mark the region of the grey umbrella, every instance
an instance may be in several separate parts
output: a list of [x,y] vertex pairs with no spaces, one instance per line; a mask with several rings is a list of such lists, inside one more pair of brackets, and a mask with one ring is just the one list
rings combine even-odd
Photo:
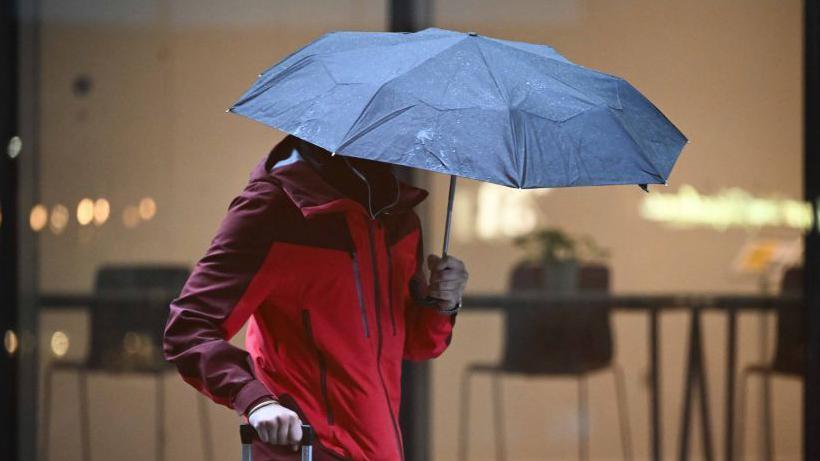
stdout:
[[448,247],[451,210],[457,176],[521,188],[632,184],[664,184],[687,138],[651,103],[623,79],[574,64],[548,46],[503,40],[474,34],[431,28],[416,33],[338,32],[326,34],[265,71],[229,110],[306,140],[333,153],[418,168],[451,175],[444,255]]

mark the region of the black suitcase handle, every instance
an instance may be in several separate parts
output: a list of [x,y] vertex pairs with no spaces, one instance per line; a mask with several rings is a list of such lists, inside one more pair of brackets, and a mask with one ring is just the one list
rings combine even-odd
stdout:
[[[240,437],[242,445],[242,461],[252,461],[253,455],[251,446],[252,442],[259,439],[258,435],[253,427],[249,424],[240,424]],[[301,457],[302,461],[313,461],[313,443],[315,434],[311,426],[302,424],[303,435],[300,442],[301,450]]]
[[[240,435],[241,443],[245,445],[251,444],[254,441],[259,439],[258,435],[254,428],[249,424],[240,424]],[[310,425],[303,424],[302,427],[303,436],[300,442],[300,446],[311,446],[313,443],[315,435],[313,430]]]

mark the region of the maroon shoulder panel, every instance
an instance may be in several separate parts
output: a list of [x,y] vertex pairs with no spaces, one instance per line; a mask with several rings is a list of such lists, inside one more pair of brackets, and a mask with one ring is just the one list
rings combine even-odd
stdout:
[[233,199],[204,257],[197,262],[179,297],[172,301],[164,339],[164,351],[166,359],[176,364],[184,380],[217,402],[231,407],[241,414],[255,401],[271,394],[255,377],[247,352],[231,345],[228,341],[253,312],[264,293],[252,283],[264,261],[271,245],[276,238],[277,220],[282,218],[285,209],[293,206],[276,185],[265,180],[251,180],[239,195]]

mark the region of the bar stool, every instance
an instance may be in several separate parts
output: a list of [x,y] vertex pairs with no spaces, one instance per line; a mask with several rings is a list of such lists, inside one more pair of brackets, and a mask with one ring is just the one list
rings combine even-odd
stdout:
[[[738,426],[735,451],[738,459],[743,459],[744,437],[744,425],[747,381],[753,375],[760,375],[767,389],[773,376],[791,377],[803,380],[806,366],[805,309],[803,305],[779,307],[777,313],[777,333],[774,357],[769,363],[750,365],[742,371],[739,395]],[[768,461],[774,459],[773,431],[771,410],[772,402],[771,394],[765,391],[763,423],[764,427],[764,458]],[[803,270],[799,267],[792,267],[785,272],[781,284],[781,293],[801,295],[803,288]]]
[[[481,373],[492,375],[492,392],[496,445],[496,459],[506,460],[501,380],[504,374],[537,377],[574,377],[578,384],[578,405],[579,459],[586,460],[589,452],[588,428],[589,414],[587,402],[587,375],[608,368],[612,370],[617,398],[622,450],[625,459],[632,459],[631,439],[624,376],[621,367],[613,363],[612,334],[608,308],[587,307],[580,309],[576,306],[561,306],[516,308],[506,311],[505,327],[506,331],[503,358],[499,363],[472,363],[467,366],[462,377],[459,452],[459,460],[466,461],[469,432],[469,405],[470,383],[473,375]],[[584,265],[578,269],[578,290],[586,293],[605,292],[609,291],[609,269],[599,265]],[[525,263],[515,268],[510,285],[512,290],[541,290],[544,278],[541,267]]]
[[[45,368],[45,383],[43,437],[42,448],[44,461],[49,461],[48,449],[51,413],[52,382],[53,374],[58,371],[75,371],[78,378],[78,396],[82,460],[91,461],[89,402],[87,374],[94,373],[150,375],[156,379],[155,421],[156,439],[156,460],[164,460],[165,416],[165,401],[163,379],[167,373],[176,371],[162,356],[162,337],[170,301],[178,295],[189,275],[188,267],[160,265],[107,265],[97,271],[94,289],[94,300],[89,307],[90,317],[90,349],[87,358],[81,362],[50,362]],[[197,397],[204,457],[208,461],[213,461],[207,403],[203,396]]]

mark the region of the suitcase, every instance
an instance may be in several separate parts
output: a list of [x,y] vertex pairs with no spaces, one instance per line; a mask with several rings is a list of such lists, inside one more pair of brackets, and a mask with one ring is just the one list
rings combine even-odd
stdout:
[[[240,427],[240,436],[242,447],[242,461],[252,461],[252,442],[258,439],[258,435],[250,424],[242,424]],[[314,433],[311,425],[302,425],[303,436],[300,443],[301,447],[301,461],[313,461],[313,445]]]

